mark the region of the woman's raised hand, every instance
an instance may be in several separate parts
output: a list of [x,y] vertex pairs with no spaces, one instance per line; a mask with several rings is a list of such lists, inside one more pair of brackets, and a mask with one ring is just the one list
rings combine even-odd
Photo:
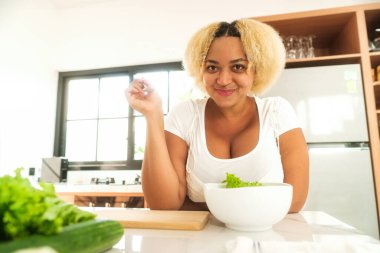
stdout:
[[136,79],[131,82],[129,87],[125,90],[125,94],[129,104],[132,108],[143,114],[145,117],[152,113],[158,112],[162,112],[162,104],[161,99],[150,83],[143,79]]

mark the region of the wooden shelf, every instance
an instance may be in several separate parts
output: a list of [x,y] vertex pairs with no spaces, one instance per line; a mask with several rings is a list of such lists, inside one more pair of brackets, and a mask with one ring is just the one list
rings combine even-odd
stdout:
[[371,64],[372,68],[375,68],[380,65],[380,51],[376,51],[378,52],[371,52],[369,53],[370,57]]
[[380,81],[377,81],[373,83],[374,87],[375,100],[376,104],[376,112],[379,116],[380,108]]
[[368,38],[371,40],[373,40],[375,36],[375,32],[374,34],[375,28],[380,28],[380,9],[371,9],[369,10],[365,10],[365,15],[366,23]]
[[323,56],[360,53],[359,43],[357,34],[356,17],[355,12],[349,12],[334,14],[327,14],[323,15],[316,13],[312,16],[292,15],[293,14],[276,16],[270,19],[264,17],[254,18],[263,21],[267,23],[273,27],[284,37],[292,35],[299,36],[315,35],[315,39],[313,41],[313,45],[317,56]]
[[286,68],[295,68],[303,67],[322,66],[330,65],[347,64],[351,64],[360,63],[360,59],[361,55],[358,53],[354,54],[338,55],[325,56],[321,56],[312,58],[296,59],[291,59],[286,61]]

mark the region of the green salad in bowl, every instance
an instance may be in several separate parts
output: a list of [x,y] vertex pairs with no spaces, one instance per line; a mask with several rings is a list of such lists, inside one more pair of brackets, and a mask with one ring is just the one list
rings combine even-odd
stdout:
[[273,225],[283,219],[289,210],[292,199],[292,185],[281,182],[248,182],[243,180],[231,173],[227,173],[226,179],[219,183],[208,183],[204,184],[204,194],[206,203],[210,211],[214,217],[225,224],[227,228],[242,231],[261,231],[271,229]]
[[262,183],[257,181],[251,182],[243,181],[238,177],[233,174],[229,173],[226,173],[226,179],[222,181],[222,183],[226,183],[226,188],[233,188],[246,187],[259,186],[263,186],[263,184]]

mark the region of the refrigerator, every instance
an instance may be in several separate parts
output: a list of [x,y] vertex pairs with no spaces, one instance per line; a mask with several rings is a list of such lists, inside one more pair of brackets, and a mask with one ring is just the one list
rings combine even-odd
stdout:
[[300,121],[309,149],[310,169],[309,194],[303,210],[323,211],[358,229],[364,233],[379,239],[379,228],[377,214],[377,209],[367,126],[361,71],[360,64],[347,64],[341,65],[309,67],[285,69],[276,83],[261,96],[280,96],[288,100],[292,105]]

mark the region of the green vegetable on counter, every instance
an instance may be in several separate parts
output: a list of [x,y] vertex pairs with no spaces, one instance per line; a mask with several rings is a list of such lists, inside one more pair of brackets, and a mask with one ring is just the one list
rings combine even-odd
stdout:
[[124,233],[124,229],[119,222],[112,220],[92,220],[66,226],[65,226],[59,234],[45,236],[41,235],[32,235],[28,237],[14,240],[2,243],[0,243],[0,253],[18,253],[21,249],[21,252],[36,249],[37,253],[41,247],[48,247],[50,251],[61,253],[99,253],[109,249],[121,239]]
[[0,178],[0,242],[12,240],[27,237],[31,235],[52,235],[60,233],[65,226],[95,219],[95,214],[84,211],[72,204],[66,203],[55,195],[54,185],[42,182],[39,184],[40,188],[33,187],[29,180],[21,176],[22,167],[15,170],[15,176],[6,175]]
[[221,182],[223,183],[227,183],[226,186],[226,188],[234,188],[245,187],[262,186],[263,184],[259,182],[255,181],[256,182],[249,182],[243,181],[238,177],[233,174],[229,173],[226,173],[226,179]]

